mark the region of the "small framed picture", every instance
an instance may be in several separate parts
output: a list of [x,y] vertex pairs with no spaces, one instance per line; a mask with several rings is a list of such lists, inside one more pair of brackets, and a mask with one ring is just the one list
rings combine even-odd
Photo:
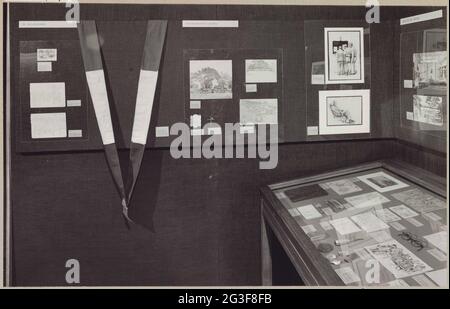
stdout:
[[245,73],[246,83],[277,83],[277,59],[245,59]]
[[364,27],[340,28],[324,28],[325,50],[325,84],[331,84],[360,83],[364,83]]
[[190,78],[190,100],[227,99],[232,99],[232,60],[189,60]]
[[383,172],[372,173],[367,175],[359,176],[357,178],[372,188],[376,190],[381,193],[382,193],[403,188],[408,187],[408,184],[404,183],[397,179]]
[[319,134],[322,135],[347,134],[370,133],[370,90],[334,90],[332,91],[319,91]]

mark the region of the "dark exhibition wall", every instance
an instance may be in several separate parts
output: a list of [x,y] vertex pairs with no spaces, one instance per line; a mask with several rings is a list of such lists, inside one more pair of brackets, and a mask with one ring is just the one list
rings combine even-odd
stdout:
[[[24,132],[23,115],[30,111],[23,108],[23,85],[27,72],[22,71],[22,58],[32,41],[45,41],[46,46],[58,46],[58,53],[71,59],[65,67],[54,67],[56,73],[74,82],[73,95],[89,101],[76,29],[18,29],[19,20],[57,20],[66,14],[64,5],[11,4],[10,8],[11,70],[11,189],[9,195],[11,207],[11,286],[65,286],[65,262],[72,257],[80,260],[82,285],[261,285],[260,228],[261,221],[259,188],[266,184],[380,159],[399,159],[442,176],[446,175],[446,155],[442,148],[429,146],[427,136],[417,138],[405,128],[397,125],[399,93],[398,39],[402,30],[397,25],[401,18],[438,9],[427,7],[381,7],[381,24],[370,25],[367,80],[356,89],[371,88],[371,133],[353,135],[307,136],[307,125],[314,125],[311,97],[306,94],[313,89],[308,82],[311,62],[304,43],[313,40],[315,31],[310,21],[326,20],[329,26],[364,24],[365,7],[297,6],[272,6],[80,5],[80,20],[95,20],[102,45],[102,54],[112,107],[122,171],[126,175],[128,150],[145,29],[145,20],[166,18],[169,22],[147,146],[130,206],[130,216],[139,223],[128,230],[123,220],[120,200],[110,174],[93,112],[89,106],[73,114],[73,118],[88,134],[85,139],[42,143],[30,140]],[[169,148],[170,138],[154,138],[156,126],[168,126],[176,122],[189,122],[188,95],[183,70],[186,60],[197,55],[193,50],[238,51],[226,54],[234,60],[260,54],[283,60],[278,88],[261,90],[276,93],[280,101],[278,118],[280,126],[277,168],[270,170],[259,170],[259,159],[172,159]],[[180,21],[206,19],[240,20],[240,27],[234,30],[182,29]],[[238,98],[234,98],[229,107],[204,107],[207,114],[202,117],[228,115],[223,119],[239,122]],[[438,24],[428,23],[428,27],[446,25],[444,20]],[[331,85],[328,90],[343,89]],[[316,40],[323,41],[322,33]]]

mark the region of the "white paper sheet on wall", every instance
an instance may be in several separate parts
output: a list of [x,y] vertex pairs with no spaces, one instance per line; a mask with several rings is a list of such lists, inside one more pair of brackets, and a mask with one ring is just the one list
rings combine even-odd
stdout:
[[66,106],[65,89],[65,82],[52,82],[50,83],[30,83],[29,90],[30,88],[30,108],[51,108],[64,107]]
[[40,72],[51,72],[52,70],[52,62],[37,62],[37,71]]
[[57,49],[37,49],[37,61],[57,61]]
[[80,129],[77,129],[73,130],[68,130],[68,137],[71,138],[78,138],[82,137],[82,130]]
[[33,113],[30,115],[31,127],[31,135],[32,139],[57,138],[63,138],[67,137],[66,113]]

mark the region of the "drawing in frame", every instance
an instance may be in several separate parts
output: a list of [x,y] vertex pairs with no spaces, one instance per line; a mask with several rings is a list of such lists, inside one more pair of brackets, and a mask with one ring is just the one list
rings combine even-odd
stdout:
[[278,98],[267,98],[265,99],[240,99],[240,125],[247,126],[251,125],[264,124],[278,124]]
[[357,178],[372,188],[376,190],[381,193],[387,192],[404,188],[408,187],[408,184],[404,183],[392,176],[383,172],[376,172],[370,174],[359,176]]
[[245,75],[246,83],[277,83],[277,59],[245,59]]
[[428,29],[423,31],[423,52],[425,53],[430,52],[441,51],[445,51],[447,46],[447,33],[446,29]]
[[352,27],[350,28],[342,27],[336,28],[324,28],[325,70],[325,84],[353,84],[364,83],[364,27]]
[[232,60],[189,60],[190,78],[190,99],[193,100],[222,99],[232,99]]
[[366,89],[361,90],[339,90],[319,91],[319,134],[322,135],[347,134],[370,133],[370,90]]

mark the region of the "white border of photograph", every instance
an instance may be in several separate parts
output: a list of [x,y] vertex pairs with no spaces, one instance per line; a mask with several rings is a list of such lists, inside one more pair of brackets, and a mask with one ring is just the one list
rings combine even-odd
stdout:
[[[382,193],[399,189],[408,187],[409,185],[405,183],[402,182],[396,178],[390,175],[383,172],[375,172],[377,173],[372,173],[367,175],[359,176],[357,178],[372,188],[376,190],[381,193]],[[381,176],[387,179],[396,183],[397,184],[385,187],[383,187],[379,186],[375,183],[369,180],[369,178],[373,178],[378,176]]]
[[[351,134],[370,133],[370,90],[366,89],[361,90],[333,90],[319,91],[319,135]],[[329,125],[327,122],[327,112],[328,114],[327,99],[331,97],[361,97],[362,100],[361,105],[361,123],[357,124]]]
[[[359,84],[365,82],[364,61],[364,27],[325,27],[324,30],[324,40],[325,62],[325,84]],[[359,32],[359,51],[360,51],[358,56],[360,73],[359,78],[353,79],[330,80],[330,76],[328,68],[329,62],[329,54],[330,50],[328,44],[328,32],[336,32],[338,31],[343,32],[347,32],[352,31]]]

